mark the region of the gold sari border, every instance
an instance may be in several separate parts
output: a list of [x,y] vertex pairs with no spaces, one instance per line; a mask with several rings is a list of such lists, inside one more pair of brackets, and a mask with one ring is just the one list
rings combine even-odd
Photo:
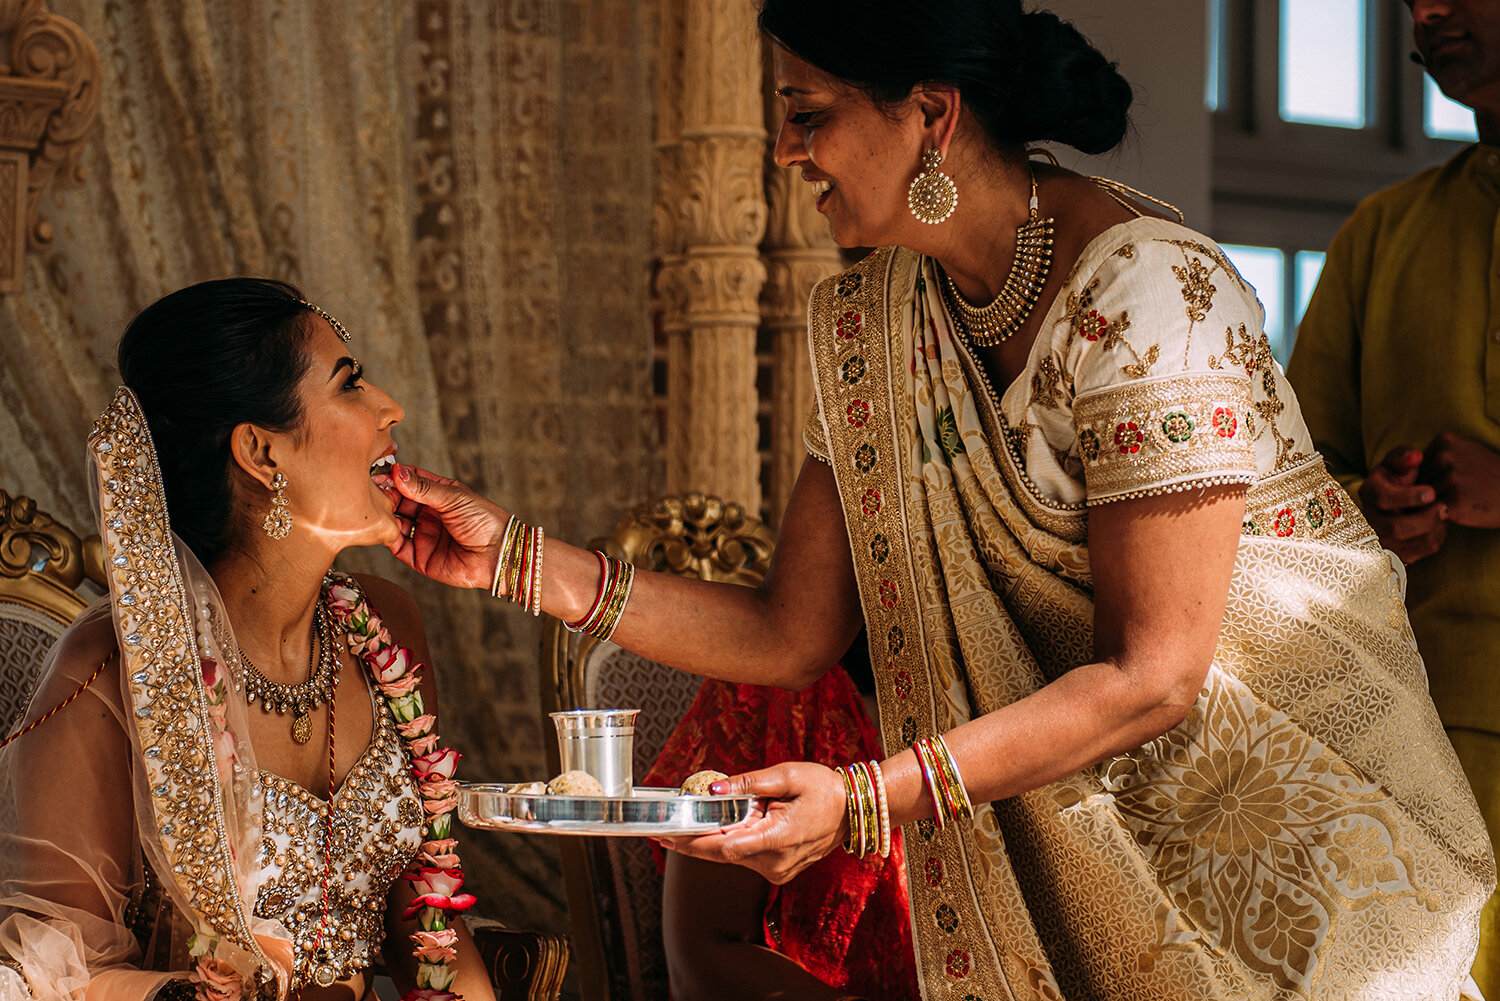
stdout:
[[1300,539],[1344,546],[1366,546],[1377,537],[1347,492],[1328,472],[1321,456],[1315,453],[1309,459],[1286,471],[1267,478],[1252,488],[1247,497],[1247,508],[1242,527],[1242,535]]
[[1258,477],[1254,443],[1248,431],[1250,405],[1248,381],[1240,376],[1192,373],[1145,380],[1078,397],[1074,405],[1074,418],[1090,505],[1222,483],[1254,484]]

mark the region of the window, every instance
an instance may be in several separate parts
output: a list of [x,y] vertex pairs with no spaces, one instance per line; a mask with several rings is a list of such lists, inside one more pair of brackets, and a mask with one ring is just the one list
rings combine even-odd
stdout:
[[1430,77],[1424,77],[1424,133],[1429,138],[1455,140],[1469,142],[1477,141],[1478,136],[1474,112],[1469,108],[1446,97]]
[[1291,251],[1263,246],[1224,244],[1222,249],[1244,279],[1253,286],[1266,314],[1264,327],[1274,357],[1283,367],[1287,364],[1295,339],[1295,334],[1322,268],[1325,255],[1319,251]]
[[1282,0],[1280,15],[1280,39],[1279,112],[1283,121],[1359,129],[1365,126],[1368,53],[1365,0]]

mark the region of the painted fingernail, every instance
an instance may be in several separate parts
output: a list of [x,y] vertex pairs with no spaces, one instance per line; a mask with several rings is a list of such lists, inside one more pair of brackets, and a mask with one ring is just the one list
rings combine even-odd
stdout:
[[411,476],[411,472],[410,467],[397,464],[396,473],[399,478],[404,481],[410,480]]

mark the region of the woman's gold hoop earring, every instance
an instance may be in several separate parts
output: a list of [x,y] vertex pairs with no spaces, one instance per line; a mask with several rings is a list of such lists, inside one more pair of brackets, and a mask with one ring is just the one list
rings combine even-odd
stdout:
[[929,148],[922,153],[922,171],[912,180],[908,194],[908,205],[913,216],[922,223],[936,225],[948,219],[955,210],[958,198],[957,186],[952,177],[938,169],[943,161],[941,153],[935,148]]
[[275,540],[284,539],[290,532],[292,525],[292,518],[284,492],[287,480],[284,474],[278,471],[274,474],[270,487],[273,492],[271,500],[272,505],[263,522],[263,529],[269,537]]

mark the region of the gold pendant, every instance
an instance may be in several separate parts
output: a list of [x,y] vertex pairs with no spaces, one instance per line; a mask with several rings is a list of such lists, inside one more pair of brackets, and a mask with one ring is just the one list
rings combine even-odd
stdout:
[[298,713],[294,721],[291,733],[295,742],[299,744],[308,744],[312,734],[311,713],[310,708],[300,704],[297,708]]

